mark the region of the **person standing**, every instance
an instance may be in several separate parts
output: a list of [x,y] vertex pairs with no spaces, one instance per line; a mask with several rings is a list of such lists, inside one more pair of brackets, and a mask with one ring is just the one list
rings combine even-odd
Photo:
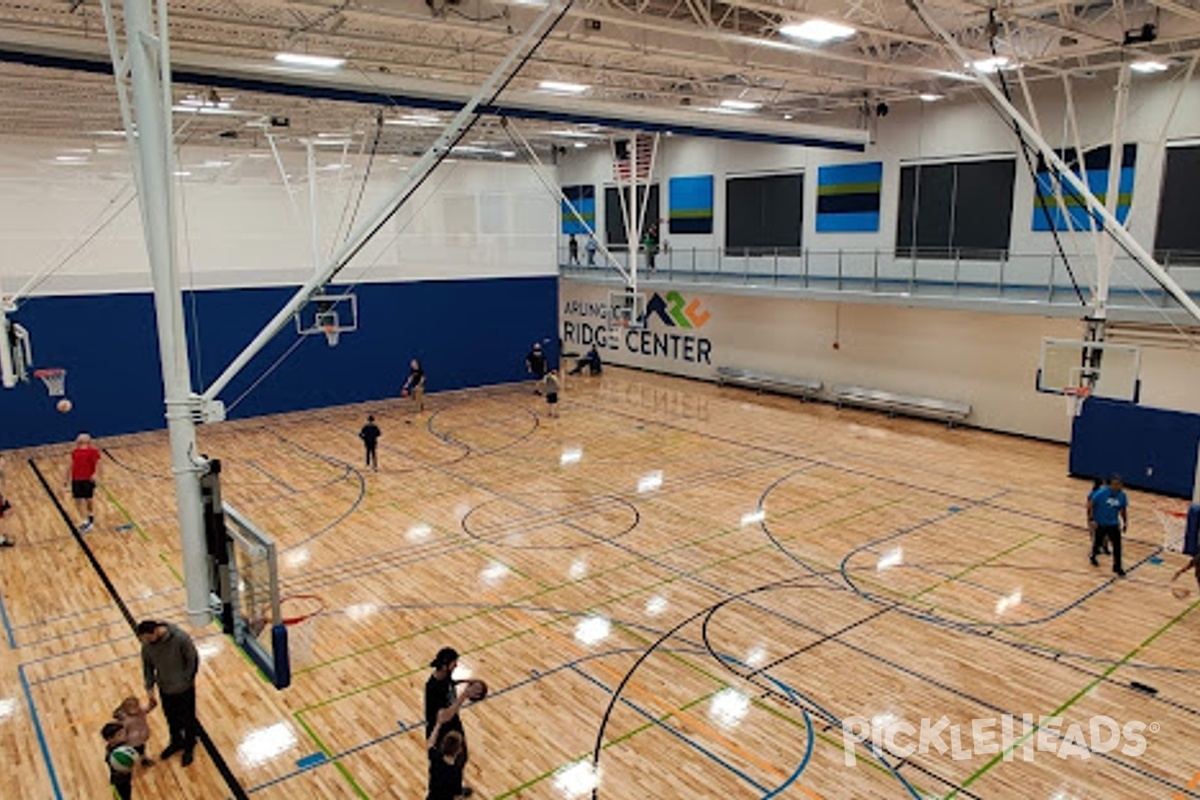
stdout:
[[114,756],[114,752],[126,746],[124,726],[118,722],[108,722],[101,728],[101,735],[105,741],[105,761],[109,771],[110,783],[119,800],[132,800],[132,764],[127,768]]
[[[461,738],[461,754],[454,757],[461,760],[460,769],[464,767],[469,757],[464,728],[459,713],[464,700],[458,696],[455,682],[452,676],[458,661],[458,652],[450,647],[442,647],[430,664],[433,671],[426,683],[424,703],[425,719],[425,732],[431,759],[435,748],[439,749],[449,733],[454,732]],[[469,796],[472,790],[468,787],[462,787],[462,796]]]
[[410,363],[410,373],[401,390],[401,396],[408,396],[410,392],[419,413],[424,410],[425,373],[418,360],[414,358]]
[[79,527],[79,533],[86,533],[94,527],[94,493],[99,474],[99,464],[102,458],[100,451],[93,446],[91,436],[86,433],[80,433],[76,439],[76,446],[70,455],[70,463],[67,469],[65,485],[69,488],[78,512],[85,520]]
[[164,621],[144,620],[137,625],[136,633],[142,643],[141,656],[145,686],[150,705],[158,702],[155,696],[156,686],[161,695],[161,703],[168,726],[170,741],[159,757],[164,760],[178,752],[183,752],[182,764],[186,767],[192,764],[198,729],[195,711],[195,680],[199,665],[199,657],[191,637],[176,625]]
[[1120,476],[1114,474],[1107,484],[1097,489],[1089,496],[1088,503],[1089,526],[1093,532],[1093,541],[1090,561],[1093,566],[1099,566],[1097,558],[1105,542],[1111,544],[1113,559],[1113,572],[1119,576],[1126,575],[1122,563],[1121,538],[1123,530],[1127,530],[1127,513],[1128,501],[1123,489],[1123,482]]
[[587,264],[590,268],[595,266],[595,258],[598,247],[598,245],[594,235],[589,234],[585,247],[587,255]]
[[555,418],[559,417],[558,408],[558,397],[560,386],[560,381],[556,370],[552,369],[545,376],[545,383],[546,401],[548,405],[548,417]]
[[7,519],[11,516],[12,504],[4,493],[4,479],[2,462],[0,462],[0,547],[12,547],[14,544],[7,534]]
[[371,467],[374,471],[378,472],[377,453],[377,442],[381,435],[381,431],[375,423],[375,419],[373,415],[369,415],[366,423],[361,430],[359,434],[365,445],[366,457],[366,466]]
[[534,394],[540,394],[539,385],[546,373],[547,365],[547,361],[544,352],[542,351],[540,343],[534,343],[525,360],[527,371],[534,376],[535,383]]
[[568,246],[569,264],[579,265],[579,245],[574,233],[569,236]]

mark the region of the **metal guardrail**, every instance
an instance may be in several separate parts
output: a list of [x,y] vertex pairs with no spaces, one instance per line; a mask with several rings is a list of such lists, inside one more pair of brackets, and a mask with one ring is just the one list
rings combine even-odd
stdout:
[[[1016,255],[1001,251],[967,250],[900,250],[720,249],[682,248],[659,251],[650,270],[645,252],[637,253],[639,274],[648,279],[865,293],[895,296],[941,297],[1070,305],[1080,305],[1068,268],[1058,254]],[[1177,304],[1133,259],[1120,255],[1115,259],[1110,291],[1110,306],[1175,308]],[[1189,294],[1200,300],[1200,254],[1163,254],[1162,266]],[[600,255],[589,265],[586,254],[573,264],[564,246],[559,259],[563,274],[619,277],[617,271],[600,264]],[[1087,299],[1095,272],[1094,255],[1070,259],[1080,291]],[[628,269],[630,252],[613,253]]]

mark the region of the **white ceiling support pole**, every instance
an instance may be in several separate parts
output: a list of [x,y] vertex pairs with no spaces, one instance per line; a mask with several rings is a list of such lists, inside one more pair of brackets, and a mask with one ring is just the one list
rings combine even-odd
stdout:
[[[1104,227],[1167,292],[1196,320],[1200,322],[1200,308],[1174,280],[1117,220],[1020,113],[984,74],[973,67],[967,68],[975,70],[975,84],[988,92],[1004,112],[1022,129],[1043,155],[1044,159],[1058,171],[1063,179],[1082,197],[1091,212],[1100,218]],[[906,0],[909,6],[946,45],[960,63],[971,65],[971,59],[941,25],[930,16],[922,0]]]
[[[1105,200],[1106,211],[1115,221],[1119,202],[1119,192],[1123,155],[1123,136],[1130,81],[1130,68],[1124,62],[1119,69],[1115,93],[1110,158]],[[1097,243],[1097,282],[1090,317],[1100,321],[1106,320],[1111,274],[1115,257],[1115,242],[1111,236],[1096,234],[1100,237]],[[1102,326],[1097,330],[1098,340],[1103,341],[1103,330]]]
[[574,0],[567,0],[562,7],[553,2],[547,5],[519,38],[511,50],[451,121],[425,153],[414,163],[397,186],[373,213],[369,215],[351,232],[326,265],[296,291],[292,297],[204,392],[201,399],[205,402],[215,400],[229,383],[293,317],[311,295],[331,280],[353,258],[375,233],[418,188],[431,171],[437,166],[458,138],[473,123],[480,105],[493,98],[511,69],[530,46],[567,12]]
[[545,166],[528,140],[508,119],[504,118],[501,123],[512,139],[527,152],[530,158],[530,165],[534,173],[548,193],[560,202],[565,203],[573,216],[596,242],[597,247],[604,259],[605,265],[615,268],[627,283],[631,278],[597,234],[593,226],[587,222],[572,201],[565,195],[557,181],[547,175]]
[[[161,34],[166,26],[166,2],[158,3],[159,29],[156,33],[151,0],[128,0],[123,4],[127,50],[125,59],[114,58],[114,71],[125,111],[132,99],[132,113],[125,113],[126,137],[133,150],[139,203],[154,289],[156,319],[175,492],[178,507],[188,621],[195,626],[207,624],[210,618],[210,593],[199,478],[207,469],[207,462],[192,459],[196,451],[192,396],[181,288],[177,262],[172,184],[172,137],[168,54]],[[116,41],[115,20],[108,0],[104,1],[104,12],[112,44]],[[126,88],[126,66],[130,87]]]
[[317,172],[314,143],[310,138],[302,141],[306,147],[309,190],[310,236],[314,274],[320,274],[323,266],[323,262],[320,245],[320,229],[318,199]]
[[303,227],[303,218],[295,198],[288,174],[284,165],[276,143],[276,135],[265,131],[264,135],[268,142],[291,208],[296,225],[301,228]]

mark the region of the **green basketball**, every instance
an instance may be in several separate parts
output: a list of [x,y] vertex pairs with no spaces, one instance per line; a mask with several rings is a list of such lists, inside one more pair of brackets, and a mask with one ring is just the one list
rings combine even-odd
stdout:
[[126,745],[122,745],[113,749],[108,756],[108,764],[114,771],[122,773],[128,773],[132,771],[138,758],[138,754],[132,746]]

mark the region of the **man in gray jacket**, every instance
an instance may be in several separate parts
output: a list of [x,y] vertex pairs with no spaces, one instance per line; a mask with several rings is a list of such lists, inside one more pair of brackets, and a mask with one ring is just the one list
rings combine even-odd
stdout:
[[141,654],[145,685],[149,699],[153,702],[156,685],[161,695],[161,705],[169,727],[170,741],[160,758],[166,759],[177,752],[183,751],[182,763],[186,767],[192,763],[198,728],[195,711],[195,679],[199,664],[198,653],[189,635],[176,625],[162,621],[146,620],[137,624],[136,633],[142,644]]

